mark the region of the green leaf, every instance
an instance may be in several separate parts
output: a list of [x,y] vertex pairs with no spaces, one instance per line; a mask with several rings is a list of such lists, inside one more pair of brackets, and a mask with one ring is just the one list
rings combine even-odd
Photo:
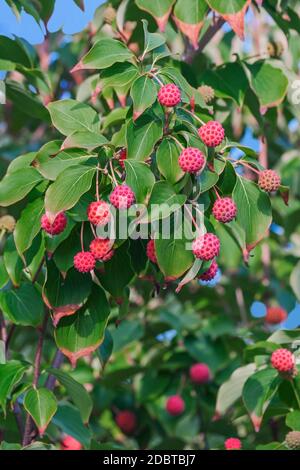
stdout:
[[98,348],[104,338],[104,334],[110,311],[109,305],[105,293],[101,288],[95,284],[90,298],[86,306],[71,316],[62,318],[55,332],[55,340],[58,347],[69,359],[74,367],[78,359],[89,354]]
[[49,103],[48,107],[53,125],[64,135],[67,136],[76,131],[89,131],[96,134],[100,128],[100,121],[97,113],[91,106],[72,99],[67,99]]
[[3,257],[2,255],[0,258],[0,289],[1,289],[9,282],[9,278],[10,279],[6,269]]
[[112,353],[114,345],[113,344],[113,339],[108,329],[106,329],[104,339],[97,351],[98,356],[100,360],[102,368],[104,369]]
[[26,394],[24,400],[24,407],[30,415],[34,421],[39,431],[40,436],[44,436],[43,435],[50,422],[57,410],[57,401],[53,393],[49,390],[45,388],[36,389],[32,387]]
[[268,367],[257,372],[250,376],[244,385],[242,394],[244,403],[246,408],[247,409],[256,432],[259,431],[264,414],[278,388],[281,381],[277,371],[273,368]]
[[152,79],[147,76],[141,76],[135,80],[132,86],[130,94],[133,101],[133,105],[134,113],[133,115],[135,120],[148,108],[156,101],[157,95],[157,89]]
[[28,204],[24,210],[22,211],[21,216],[18,220],[14,232],[14,236],[15,244],[18,252],[21,257],[23,253],[30,248],[34,239],[39,232],[41,228],[41,217],[44,211],[44,200],[39,198]]
[[70,209],[78,202],[82,195],[86,193],[91,187],[94,175],[97,167],[81,165],[68,168],[61,173],[56,180],[48,189],[45,196],[45,210],[53,214]]
[[[281,69],[276,67],[265,61],[258,61],[253,64],[246,64],[247,68],[250,72],[251,76],[251,87],[258,97],[261,107],[271,107],[278,106],[284,99],[288,90],[289,81],[287,77]],[[273,86],[269,86],[271,82]]]
[[[108,140],[102,135],[98,133],[85,130],[83,131],[76,131],[67,137],[63,143],[62,149],[77,148],[84,148],[91,151],[98,147],[108,144]],[[87,156],[84,158],[86,159],[89,157]]]
[[148,205],[149,209],[149,213],[142,218],[141,223],[148,223],[150,219],[153,223],[153,221],[158,220],[162,218],[169,217],[173,212],[177,210],[185,203],[186,199],[186,195],[182,194],[177,194],[173,188],[170,184],[164,181],[159,181],[155,183],[152,191]]
[[53,262],[49,262],[47,266],[47,275],[46,282],[43,289],[43,300],[51,310],[54,324],[57,325],[60,319],[66,316],[72,315],[84,305],[91,291],[92,283],[90,276],[82,276],[79,272],[74,269],[70,269],[66,274],[62,275],[58,270]]
[[222,14],[233,14],[238,12],[242,10],[242,9],[245,5],[247,1],[248,0],[206,0],[210,8]]
[[166,40],[161,34],[157,33],[150,33],[148,30],[148,24],[147,20],[142,19],[144,34],[144,48],[143,57],[148,53],[155,49],[156,49],[165,44]]
[[47,180],[55,180],[62,171],[71,166],[75,166],[84,163],[93,157],[93,155],[88,155],[86,151],[82,150],[74,149],[65,150],[61,151],[62,141],[56,140],[58,141],[51,141],[45,144],[38,152],[34,161],[35,167]]
[[174,15],[181,21],[186,24],[193,25],[197,24],[203,21],[208,8],[204,1],[194,0],[177,0],[174,10]]
[[12,360],[4,364],[0,364],[0,405],[2,408],[5,415],[6,411],[6,401],[10,396],[13,390],[16,386],[21,380],[24,374],[28,367],[29,366],[16,360]]
[[3,257],[5,268],[14,286],[19,286],[21,281],[23,265],[22,261],[16,249],[14,239],[12,234],[7,238],[4,249]]
[[58,409],[52,421],[57,427],[61,429],[64,433],[73,437],[87,447],[89,446],[91,437],[91,433],[89,429],[83,423],[79,411],[74,407],[66,403],[62,403],[64,404],[59,404]]
[[127,126],[126,132],[127,152],[127,159],[133,159],[139,161],[145,161],[151,154],[157,141],[161,138],[163,133],[162,122],[150,116],[144,115],[135,122],[131,121]]
[[33,118],[50,123],[50,117],[47,109],[39,99],[36,95],[30,92],[21,85],[20,83],[9,80],[6,80],[6,97],[13,102],[13,104],[18,110],[27,115],[31,118]]
[[278,344],[289,344],[300,341],[300,329],[295,329],[293,330],[278,330],[273,333],[268,339],[270,342]]
[[61,385],[63,385],[72,400],[78,409],[81,415],[81,417],[84,423],[88,423],[93,406],[93,403],[89,395],[84,386],[79,383],[66,373],[62,371],[57,369],[50,368],[46,370],[49,372],[49,373],[57,378]]
[[154,175],[148,165],[142,162],[138,162],[131,160],[125,160],[126,178],[126,183],[131,187],[135,194],[137,203],[147,203],[150,194],[155,183],[155,179]]
[[272,213],[270,199],[268,195],[260,190],[256,184],[238,175],[237,178],[233,193],[233,198],[237,206],[237,215],[236,220],[239,225],[244,228],[246,235],[246,243],[249,249],[253,248],[266,234],[269,227],[272,221]]
[[131,266],[130,257],[128,251],[128,243],[123,243],[115,252],[115,253],[111,260],[110,260],[104,264],[103,273],[99,276],[101,283],[105,289],[112,295],[120,301],[122,301],[124,293],[124,289],[130,282],[134,278],[135,274]]
[[7,169],[7,174],[9,174],[22,169],[28,168],[32,165],[31,164],[35,158],[36,154],[36,152],[30,152],[23,155],[21,155],[13,159],[9,165]]
[[[26,50],[21,40],[14,40],[2,35],[0,37],[0,59],[12,61],[17,64],[23,65],[23,66],[31,68],[32,64],[31,59]],[[5,68],[1,70],[6,70]]]
[[180,153],[180,148],[174,140],[170,138],[165,138],[163,140],[158,148],[156,155],[156,160],[158,168],[160,172],[170,184],[174,184],[180,180],[184,176],[184,172],[180,168],[178,161]]
[[26,168],[17,170],[12,173],[7,174],[0,183],[0,205],[5,207],[13,204],[24,198],[35,186],[43,180],[42,176],[34,168],[30,167],[31,168]]
[[161,31],[164,31],[173,4],[175,0],[135,0],[136,5],[141,9],[146,11],[152,15],[156,20],[158,24]]
[[234,371],[231,376],[227,381],[222,384],[218,391],[216,407],[216,413],[219,415],[224,415],[227,411],[242,395],[242,391],[245,383],[248,378],[255,372],[256,365],[252,363],[245,366],[239,368]]
[[111,87],[126,94],[134,80],[139,76],[139,71],[137,67],[131,63],[127,62],[115,64],[101,72],[100,79],[101,86],[104,88],[107,87]]
[[287,414],[286,419],[286,425],[294,431],[300,431],[300,410],[295,410]]
[[187,249],[187,245],[192,239],[192,233],[189,234],[191,238],[187,241],[186,234],[186,227],[184,227],[185,219],[182,215],[181,211],[177,211],[171,218],[170,231],[170,237],[163,239],[160,233],[161,238],[155,239],[155,248],[159,266],[165,277],[172,277],[177,278],[184,274],[192,265],[195,259],[191,249]]
[[34,286],[30,283],[22,283],[21,287],[8,290],[0,291],[0,305],[4,313],[14,324],[26,326],[31,326],[35,327],[41,324],[44,311],[44,306],[40,295]]
[[84,69],[95,69],[99,70],[107,68],[116,63],[123,62],[127,61],[132,59],[133,53],[121,42],[117,40],[109,38],[102,38],[96,42],[87,54],[83,56],[79,63],[73,68],[71,72]]
[[6,345],[4,341],[2,340],[0,340],[0,364],[5,364],[6,362]]

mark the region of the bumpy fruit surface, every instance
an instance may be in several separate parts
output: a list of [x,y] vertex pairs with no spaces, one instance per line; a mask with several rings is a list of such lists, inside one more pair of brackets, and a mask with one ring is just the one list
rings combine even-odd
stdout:
[[193,241],[192,248],[195,257],[207,261],[209,261],[219,255],[220,249],[220,242],[218,237],[212,233],[207,233],[197,238]]
[[239,450],[242,448],[242,444],[240,440],[241,439],[235,438],[229,438],[225,441],[224,445],[226,450]]
[[61,450],[67,450],[71,451],[76,450],[81,450],[82,448],[82,444],[74,438],[73,437],[68,435],[62,440],[61,445]]
[[113,243],[112,242],[109,238],[100,238],[100,237],[93,240],[90,245],[90,251],[96,260],[102,260],[106,261],[111,258],[107,258],[110,254]]
[[184,172],[191,173],[197,173],[201,171],[204,167],[206,162],[204,154],[198,149],[193,147],[188,147],[182,151],[179,157],[179,165]]
[[225,136],[225,132],[223,126],[217,121],[210,121],[197,130],[200,137],[204,144],[208,147],[216,147],[221,144],[222,140],[223,141]]
[[288,448],[293,450],[300,449],[300,432],[298,431],[291,431],[286,435],[285,439],[286,445],[287,443]]
[[207,85],[203,85],[197,88],[206,103],[210,103],[214,98],[215,97],[215,93],[213,88]]
[[119,162],[120,166],[124,169],[125,168],[125,164],[124,162],[127,158],[127,151],[126,149],[122,149],[119,154]]
[[190,380],[194,383],[197,384],[203,384],[209,382],[211,377],[211,373],[209,367],[204,363],[199,363],[192,365],[189,371]]
[[122,431],[126,434],[131,434],[135,431],[137,423],[136,415],[131,411],[127,410],[123,410],[125,411],[121,411],[117,414],[115,419],[117,424]]
[[216,261],[214,259],[212,263],[209,268],[209,269],[199,276],[199,279],[203,281],[210,281],[214,279],[217,274],[218,270],[218,265]]
[[289,372],[293,371],[295,364],[295,360],[293,355],[289,350],[282,348],[275,350],[272,354],[271,358],[271,362],[272,366],[280,372]]
[[117,208],[122,210],[123,209],[127,209],[133,205],[135,201],[135,195],[131,188],[127,185],[126,184],[122,184],[115,187],[113,191],[110,196],[110,202]]
[[179,104],[181,100],[181,94],[180,90],[176,85],[172,84],[166,84],[168,85],[163,85],[160,89],[158,93],[158,101],[164,106],[169,107],[173,107]]
[[231,222],[236,216],[237,212],[237,208],[235,202],[229,197],[225,197],[223,198],[218,198],[215,202],[212,211],[214,218],[220,222],[225,223]]
[[273,307],[271,306],[267,308],[267,313],[265,319],[266,323],[273,325],[278,324],[282,322],[287,318],[287,314],[286,310],[281,307]]
[[74,265],[75,269],[82,273],[87,273],[93,270],[95,266],[96,262],[94,255],[90,252],[86,251],[86,252],[83,251],[78,253],[74,256]]
[[281,179],[279,175],[273,170],[268,169],[268,170],[261,171],[259,174],[258,184],[261,189],[267,192],[273,192],[278,190],[281,184]]
[[100,200],[102,201],[96,201],[91,203],[88,208],[87,213],[89,221],[93,224],[96,225],[104,226],[105,225],[109,222],[111,217],[110,208],[109,204],[107,202]]
[[155,247],[155,243],[154,240],[149,240],[149,242],[147,244],[146,252],[147,256],[150,260],[151,261],[155,264],[157,264],[157,259]]
[[57,235],[64,231],[65,228],[67,224],[67,218],[63,211],[62,213],[57,214],[57,215],[52,223],[49,220],[46,214],[43,215],[41,219],[41,225],[42,229],[46,232],[51,235]]
[[178,416],[182,414],[184,412],[185,408],[185,404],[182,398],[178,395],[174,395],[169,397],[166,403],[166,410],[170,415],[174,416]]

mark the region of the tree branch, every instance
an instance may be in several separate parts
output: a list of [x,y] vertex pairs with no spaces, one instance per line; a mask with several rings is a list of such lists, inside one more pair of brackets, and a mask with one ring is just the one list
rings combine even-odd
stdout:
[[[57,369],[59,369],[64,360],[64,356],[62,352],[58,349],[55,355],[54,359],[52,363],[52,368]],[[45,385],[46,388],[52,391],[54,389],[56,380],[56,377],[50,374],[48,377],[46,382]]]
[[215,23],[210,26],[199,41],[198,47],[196,50],[190,47],[187,51],[184,57],[185,61],[189,64],[193,62],[194,58],[203,51],[203,50],[215,35],[222,27],[226,21],[221,17],[215,21]]

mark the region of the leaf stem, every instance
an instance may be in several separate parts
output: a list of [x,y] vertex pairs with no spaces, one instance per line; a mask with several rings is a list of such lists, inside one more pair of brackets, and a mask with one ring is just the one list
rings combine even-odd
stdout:
[[197,115],[186,108],[183,109],[189,114],[196,120],[202,124],[200,125],[205,125],[205,122],[198,117]]
[[96,200],[98,201],[100,200],[99,189],[99,175],[100,169],[98,164],[96,174]]
[[178,145],[181,149],[182,150],[184,150],[184,147],[178,139],[174,136],[170,134],[170,136]]
[[110,158],[109,163],[109,164],[111,172],[111,176],[113,181],[116,187],[117,185],[118,187],[118,182],[117,182],[113,166],[112,161]]
[[80,233],[80,237],[81,247],[82,251],[84,251],[84,222],[82,222],[81,227]]

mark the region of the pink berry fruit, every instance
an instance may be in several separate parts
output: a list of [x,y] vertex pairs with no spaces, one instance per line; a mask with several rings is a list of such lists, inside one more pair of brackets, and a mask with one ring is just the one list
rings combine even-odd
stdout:
[[45,213],[42,217],[41,220],[41,226],[43,230],[47,233],[51,235],[57,235],[63,232],[67,224],[67,218],[64,212],[59,212],[61,213],[57,214],[53,222],[51,223],[47,215]]
[[221,144],[221,143],[224,139],[225,135],[225,132],[223,126],[217,121],[209,121],[209,122],[198,129],[198,133],[200,137],[204,144],[208,147],[216,147]]
[[77,451],[82,449],[82,444],[77,440],[71,436],[67,435],[61,442],[61,450],[66,450]]
[[164,106],[169,107],[173,107],[179,104],[181,100],[181,94],[180,90],[176,85],[172,84],[166,84],[168,85],[163,85],[160,89],[158,93],[158,101]]
[[192,382],[196,384],[203,384],[209,382],[211,378],[211,373],[209,367],[204,363],[199,363],[192,365],[189,371],[189,375]]
[[184,412],[185,408],[185,404],[182,398],[178,395],[174,395],[169,397],[166,403],[166,410],[170,415],[174,416],[178,416],[182,414]]
[[126,184],[122,184],[115,187],[113,191],[110,196],[110,201],[113,205],[115,207],[118,209],[122,210],[123,209],[127,209],[133,205],[135,201],[135,195],[131,188],[127,185]]
[[237,212],[237,208],[235,203],[232,198],[228,197],[223,197],[225,198],[218,198],[215,202],[212,211],[214,218],[220,222],[225,223],[231,222],[236,216]]
[[241,450],[242,446],[240,439],[236,438],[227,438],[229,439],[225,440],[225,444],[224,442],[225,448],[227,450]]
[[275,350],[272,354],[271,359],[271,363],[274,368],[280,372],[292,372],[294,369],[295,364],[295,360],[294,356],[289,350],[282,348]]
[[131,434],[135,431],[137,423],[136,416],[133,412],[128,410],[123,410],[125,411],[121,411],[117,414],[115,419],[118,426],[125,434]]
[[147,244],[146,252],[147,256],[150,260],[152,262],[155,264],[157,264],[157,259],[155,247],[155,243],[154,240],[149,240],[149,242]]
[[90,251],[96,260],[101,260],[103,261],[108,260],[107,256],[110,254],[113,243],[112,242],[109,238],[96,238],[91,242],[90,247]]
[[121,150],[119,154],[119,162],[120,166],[124,169],[125,168],[125,164],[124,162],[127,158],[127,151],[125,148]]
[[210,281],[214,279],[217,274],[218,270],[218,265],[216,261],[214,260],[213,260],[209,268],[209,269],[199,276],[199,279],[203,281]]
[[267,192],[273,192],[278,190],[281,184],[281,179],[279,175],[273,170],[267,169],[268,170],[261,171],[259,174],[258,184],[261,189]]
[[89,221],[93,224],[96,225],[104,226],[105,225],[109,222],[111,217],[110,208],[109,204],[107,202],[100,200],[102,201],[96,201],[91,203],[88,208],[87,213]]
[[74,266],[76,270],[82,273],[87,273],[93,270],[95,266],[96,262],[94,255],[91,252],[87,251],[83,251],[78,253],[74,256]]
[[191,173],[191,174],[200,172],[204,168],[206,160],[204,155],[199,149],[192,147],[188,147],[182,151],[179,157],[179,165],[184,172]]
[[205,233],[205,234],[197,238],[193,241],[192,248],[195,257],[201,259],[205,261],[209,261],[219,255],[220,249],[220,242],[218,237],[212,233]]

